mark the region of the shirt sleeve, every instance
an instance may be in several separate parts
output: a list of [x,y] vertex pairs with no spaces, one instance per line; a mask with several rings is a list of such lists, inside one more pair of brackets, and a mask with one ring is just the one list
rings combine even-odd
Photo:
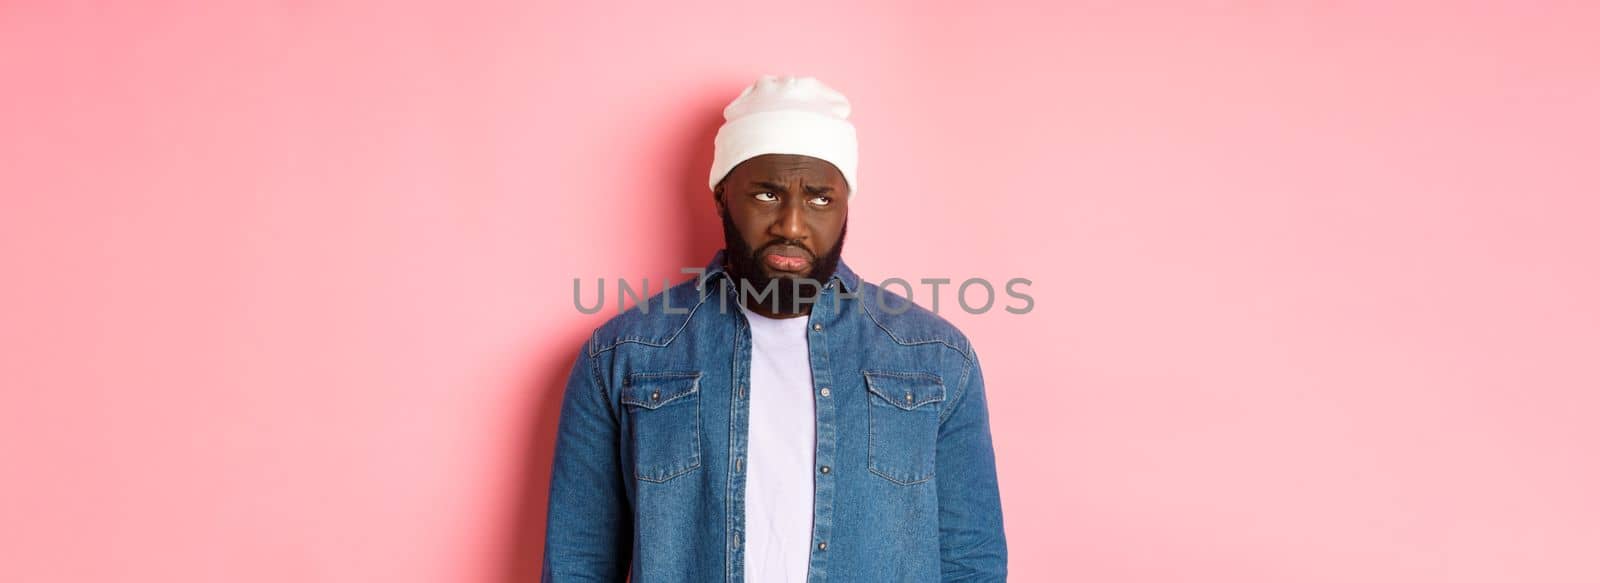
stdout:
[[585,346],[575,360],[564,389],[551,474],[541,581],[548,583],[591,581],[622,582],[626,580],[631,559],[632,519],[619,460],[619,422],[600,376],[596,361]]
[[939,429],[935,475],[939,505],[941,580],[945,582],[986,582],[1005,581],[1007,574],[1007,552],[982,370],[975,352],[949,412]]

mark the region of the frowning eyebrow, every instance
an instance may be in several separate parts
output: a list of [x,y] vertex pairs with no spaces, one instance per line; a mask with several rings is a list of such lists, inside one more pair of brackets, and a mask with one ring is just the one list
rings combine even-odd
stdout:
[[[789,192],[785,187],[776,183],[761,181],[753,181],[751,186],[770,191],[786,194]],[[804,186],[807,193],[814,196],[818,196],[828,194],[834,191],[833,187],[825,186]]]

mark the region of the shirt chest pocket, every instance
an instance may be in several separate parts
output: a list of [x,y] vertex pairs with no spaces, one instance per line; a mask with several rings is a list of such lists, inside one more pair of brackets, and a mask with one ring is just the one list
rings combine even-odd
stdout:
[[634,474],[637,479],[652,482],[663,482],[701,467],[699,372],[649,372],[629,374],[626,378],[619,398],[624,408],[634,462]]
[[921,372],[863,371],[869,396],[868,427],[868,466],[871,473],[898,484],[909,485],[925,482],[934,476],[940,406],[945,397],[945,389],[939,376]]

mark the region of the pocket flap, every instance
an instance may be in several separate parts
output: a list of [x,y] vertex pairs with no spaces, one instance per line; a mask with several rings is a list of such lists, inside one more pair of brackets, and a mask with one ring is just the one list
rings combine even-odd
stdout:
[[620,397],[622,403],[650,409],[654,409],[678,399],[697,393],[700,372],[651,372],[649,373],[633,373],[627,376]]
[[869,391],[889,403],[901,409],[911,410],[926,404],[939,402],[945,400],[945,390],[941,379],[937,375],[921,372],[878,371],[863,371]]

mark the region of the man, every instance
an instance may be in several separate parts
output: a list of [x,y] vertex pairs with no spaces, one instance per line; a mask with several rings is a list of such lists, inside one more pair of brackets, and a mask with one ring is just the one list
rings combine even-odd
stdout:
[[579,354],[565,389],[552,472],[543,574],[544,581],[727,582],[1004,581],[1006,550],[981,367],[967,338],[942,318],[859,278],[840,260],[849,207],[856,190],[857,145],[846,98],[813,78],[764,76],[727,106],[709,180],[727,241],[699,278],[670,288],[597,328]]

